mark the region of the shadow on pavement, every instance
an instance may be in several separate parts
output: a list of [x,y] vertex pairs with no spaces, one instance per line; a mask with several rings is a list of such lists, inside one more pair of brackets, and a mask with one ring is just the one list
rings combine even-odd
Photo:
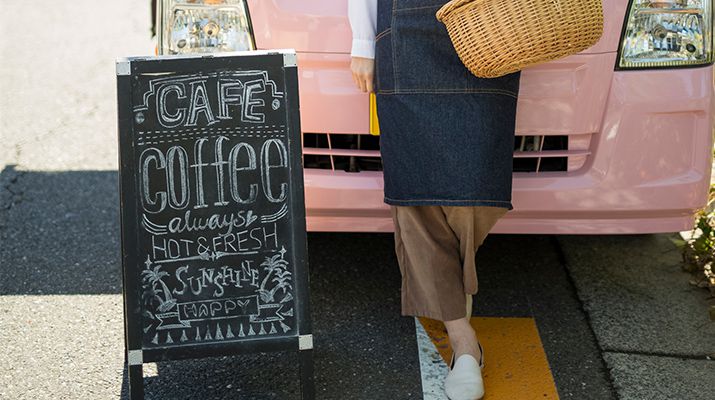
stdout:
[[[421,389],[413,318],[400,317],[400,274],[395,261],[392,234],[349,234],[309,233],[308,239],[311,299],[314,341],[315,384],[318,398],[373,398],[412,399]],[[3,195],[0,199],[0,262],[3,277],[0,281],[0,295],[101,294],[121,294],[121,280],[118,175],[116,171],[17,171],[13,165],[0,172]],[[165,362],[146,365],[145,391],[147,399],[222,399],[226,398],[277,399],[299,398],[298,360],[294,352],[284,352]],[[126,370],[121,388],[122,398],[126,398]]]
[[118,174],[114,171],[65,171],[53,172],[17,171],[14,166],[7,166],[0,174],[1,193],[0,202],[0,265],[4,266],[3,278],[0,282],[0,295],[45,294],[121,294],[119,217],[118,208]]

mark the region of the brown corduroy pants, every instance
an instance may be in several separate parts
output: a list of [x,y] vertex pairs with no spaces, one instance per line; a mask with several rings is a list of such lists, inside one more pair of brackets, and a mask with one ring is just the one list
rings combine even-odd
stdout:
[[395,248],[402,279],[401,297],[402,315],[421,316],[443,321],[448,321],[465,317],[468,309],[471,315],[471,295],[476,294],[478,289],[476,269],[476,252],[483,242],[494,225],[508,210],[502,207],[484,206],[390,206],[395,227]]

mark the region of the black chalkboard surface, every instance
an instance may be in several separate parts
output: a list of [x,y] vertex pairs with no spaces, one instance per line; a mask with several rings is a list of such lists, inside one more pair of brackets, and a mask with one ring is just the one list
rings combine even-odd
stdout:
[[123,287],[125,318],[126,354],[132,398],[142,398],[142,363],[175,359],[294,349],[299,351],[304,398],[312,398],[312,341],[308,296],[307,260],[296,53],[292,48],[266,51],[252,51],[196,56],[167,56],[122,59],[117,62]]

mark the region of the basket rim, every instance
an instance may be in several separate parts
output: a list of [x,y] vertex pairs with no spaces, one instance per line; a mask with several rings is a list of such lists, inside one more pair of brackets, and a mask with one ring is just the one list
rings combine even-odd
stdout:
[[451,13],[455,11],[459,8],[465,5],[472,3],[481,3],[487,0],[451,0],[445,4],[437,11],[435,15],[437,19],[442,23],[444,19],[448,18]]

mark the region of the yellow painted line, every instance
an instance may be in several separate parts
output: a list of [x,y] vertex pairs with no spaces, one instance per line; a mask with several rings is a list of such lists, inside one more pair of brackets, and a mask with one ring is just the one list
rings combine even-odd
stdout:
[[[484,400],[509,400],[513,399],[526,400],[537,399],[550,400],[559,398],[543,347],[533,318],[493,317],[472,317],[470,323],[475,330],[484,350],[484,361],[485,367],[482,372],[485,384],[485,393]],[[452,351],[443,322],[421,317],[419,319],[428,335],[445,362],[449,363]]]

